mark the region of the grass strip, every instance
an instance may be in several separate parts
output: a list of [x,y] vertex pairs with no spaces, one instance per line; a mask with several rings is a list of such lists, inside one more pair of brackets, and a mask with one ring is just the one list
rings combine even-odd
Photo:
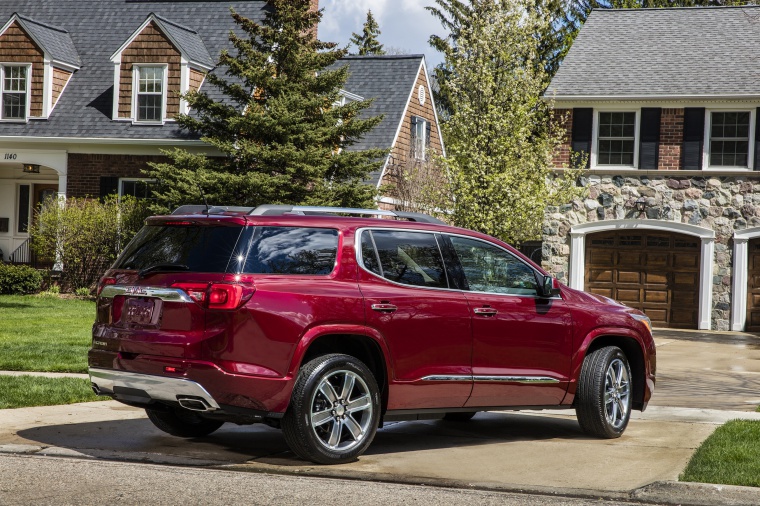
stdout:
[[25,375],[20,376],[0,376],[0,409],[19,408],[25,407],[59,405],[102,400],[92,392],[89,380],[77,378],[51,378]]
[[760,429],[760,421],[742,420],[732,420],[721,426],[710,436],[706,439],[693,455],[686,468],[679,478],[682,481],[760,487]]
[[76,299],[65,299],[53,296],[0,296],[0,370],[54,372],[70,372],[85,373],[87,369],[87,354],[91,340],[91,330],[95,317],[95,302]]

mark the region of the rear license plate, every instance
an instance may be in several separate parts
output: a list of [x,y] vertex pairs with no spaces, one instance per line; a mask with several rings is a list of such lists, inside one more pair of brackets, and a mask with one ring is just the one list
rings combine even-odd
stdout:
[[126,300],[125,322],[128,323],[142,325],[149,325],[154,324],[155,303],[152,299],[147,299],[128,297]]

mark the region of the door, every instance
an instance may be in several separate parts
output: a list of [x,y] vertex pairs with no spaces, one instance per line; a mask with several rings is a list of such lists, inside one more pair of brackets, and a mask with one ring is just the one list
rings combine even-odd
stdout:
[[428,408],[462,407],[471,393],[471,356],[472,344],[468,304],[461,291],[451,289],[439,246],[439,236],[433,233],[404,230],[363,230],[361,234],[360,287],[364,300],[367,325],[382,334],[389,348],[392,370],[389,386],[388,410]]
[[466,406],[478,407],[559,405],[565,395],[569,381],[572,346],[572,321],[570,312],[561,297],[541,298],[537,296],[538,277],[536,271],[510,252],[487,242],[458,236],[450,236],[450,242],[459,260],[469,289],[465,293],[471,313],[473,340],[473,390]]
[[586,290],[592,293],[603,295],[645,312],[655,327],[696,329],[698,324],[698,307],[700,264],[700,240],[686,235],[655,231],[627,231],[623,232],[606,232],[590,235],[586,241]]
[[748,264],[748,304],[745,330],[748,332],[760,332],[760,239],[756,239],[749,242],[748,249],[749,253]]

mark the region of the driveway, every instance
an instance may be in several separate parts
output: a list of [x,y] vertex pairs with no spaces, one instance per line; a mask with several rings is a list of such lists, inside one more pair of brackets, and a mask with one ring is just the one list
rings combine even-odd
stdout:
[[423,421],[388,424],[380,430],[368,452],[356,463],[322,468],[299,460],[288,451],[280,431],[261,425],[239,427],[229,424],[210,436],[192,441],[175,438],[156,430],[141,411],[112,402],[0,411],[0,452],[88,457],[195,466],[217,466],[255,472],[274,472],[403,482],[534,490],[606,491],[612,494],[632,490],[656,481],[677,479],[695,448],[721,423],[739,417],[760,419],[760,413],[751,412],[760,401],[760,338],[745,334],[691,332],[658,330],[655,334],[658,346],[658,384],[648,411],[635,413],[624,436],[617,440],[595,440],[582,433],[572,411],[480,413],[470,422]]

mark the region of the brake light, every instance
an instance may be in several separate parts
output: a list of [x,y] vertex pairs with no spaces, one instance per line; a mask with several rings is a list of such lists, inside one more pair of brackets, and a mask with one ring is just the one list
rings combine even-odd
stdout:
[[104,277],[99,280],[97,291],[97,295],[100,295],[104,287],[108,285],[112,285],[116,284],[116,278],[110,277]]
[[194,300],[203,306],[209,309],[226,310],[236,309],[244,302],[249,299],[253,292],[252,290],[247,290],[247,297],[244,297],[244,291],[242,285],[230,284],[186,283],[176,283],[171,286],[184,291]]

